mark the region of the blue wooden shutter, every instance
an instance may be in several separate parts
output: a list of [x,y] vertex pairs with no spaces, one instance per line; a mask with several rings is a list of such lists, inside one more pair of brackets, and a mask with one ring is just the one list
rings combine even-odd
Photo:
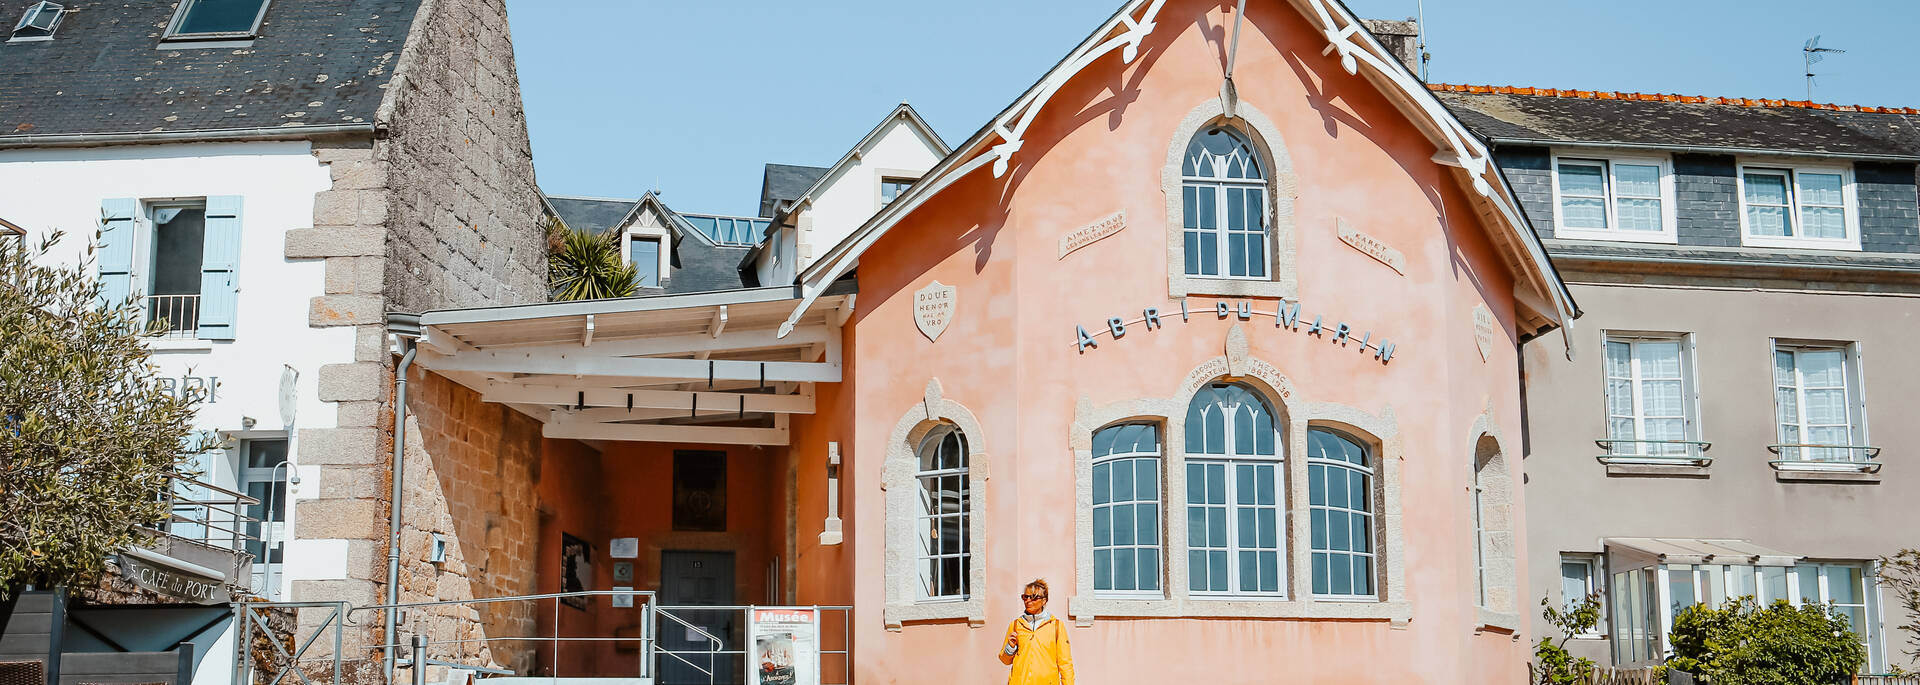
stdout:
[[214,196],[207,198],[197,338],[213,340],[232,340],[235,336],[238,286],[237,271],[240,255],[242,198],[238,196]]
[[133,256],[139,201],[130,197],[102,200],[100,246],[98,254],[98,274],[101,285],[99,299],[102,306],[120,306],[131,293]]

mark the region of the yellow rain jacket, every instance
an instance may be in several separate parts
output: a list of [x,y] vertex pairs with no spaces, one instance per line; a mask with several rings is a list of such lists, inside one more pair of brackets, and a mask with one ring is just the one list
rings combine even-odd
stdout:
[[1029,628],[1024,618],[1016,618],[1008,628],[1007,637],[1018,638],[1018,648],[1016,654],[1008,655],[1005,650],[1005,638],[1000,641],[999,657],[1003,664],[1012,665],[1008,685],[1075,685],[1075,675],[1066,625],[1059,619],[1051,616],[1035,628]]

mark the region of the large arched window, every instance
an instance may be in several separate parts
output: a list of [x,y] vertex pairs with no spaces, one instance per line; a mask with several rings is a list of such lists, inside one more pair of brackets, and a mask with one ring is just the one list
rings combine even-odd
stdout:
[[1313,427],[1308,433],[1307,456],[1313,593],[1318,596],[1345,598],[1374,598],[1376,594],[1373,490],[1376,471],[1370,451],[1354,438],[1328,430]]
[[1160,461],[1159,425],[1148,423],[1125,423],[1101,428],[1092,437],[1092,514],[1094,589],[1103,596],[1162,596],[1161,570]]
[[968,455],[965,437],[957,428],[944,424],[928,433],[917,448],[918,464],[916,473],[918,509],[917,513],[918,531],[917,567],[920,581],[920,599],[966,599],[970,593],[969,581],[971,557],[967,538],[971,513]]
[[1267,182],[1262,161],[1244,136],[1229,128],[1215,126],[1196,134],[1187,147],[1181,173],[1185,275],[1194,276],[1255,279],[1270,279],[1271,247],[1273,242],[1267,230],[1268,220]]
[[1283,449],[1276,433],[1274,414],[1265,401],[1248,387],[1237,384],[1212,384],[1200,390],[1189,404],[1185,424],[1187,529],[1189,590],[1194,594],[1283,596],[1286,586],[1283,524],[1284,518]]

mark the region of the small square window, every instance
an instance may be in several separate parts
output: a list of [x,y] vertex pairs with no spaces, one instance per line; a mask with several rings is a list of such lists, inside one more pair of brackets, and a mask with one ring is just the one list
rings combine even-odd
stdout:
[[1600,582],[1600,559],[1598,555],[1585,553],[1561,553],[1561,610],[1569,611],[1578,606],[1585,597],[1600,592],[1600,617],[1595,626],[1579,635],[1585,637],[1599,637],[1605,634],[1606,601]]
[[661,271],[660,266],[660,239],[649,237],[643,238],[637,237],[630,240],[630,260],[634,264],[638,276],[636,280],[638,287],[649,288],[660,288]]
[[1853,186],[1851,176],[1844,168],[1771,167],[1745,166],[1740,169],[1739,177],[1743,244],[1750,246],[1860,250],[1857,213],[1853,206]]
[[1664,159],[1620,158],[1556,158],[1554,162],[1555,236],[1564,238],[1648,242],[1676,242],[1670,174],[1667,163]]
[[906,192],[918,179],[908,178],[894,178],[888,177],[881,180],[880,191],[880,206],[885,207],[900,195]]
[[239,38],[250,38],[255,36],[269,4],[269,0],[183,0],[168,28],[165,38],[169,40],[185,40]]

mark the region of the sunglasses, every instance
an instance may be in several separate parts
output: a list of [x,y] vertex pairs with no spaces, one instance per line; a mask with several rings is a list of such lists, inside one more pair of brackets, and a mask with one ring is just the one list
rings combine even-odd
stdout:
[[1030,601],[1047,599],[1047,595],[1022,594],[1021,597],[1023,601]]

